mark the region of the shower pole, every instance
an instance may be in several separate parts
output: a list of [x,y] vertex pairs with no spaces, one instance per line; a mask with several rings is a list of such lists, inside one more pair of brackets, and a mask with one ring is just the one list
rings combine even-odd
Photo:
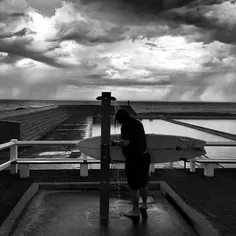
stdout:
[[116,99],[115,97],[111,97],[111,93],[109,92],[102,92],[102,96],[97,97],[97,100],[101,100],[102,101],[101,108],[101,153],[100,186],[100,220],[103,220],[104,222],[108,221],[109,217],[109,190],[110,172],[109,174],[110,166],[110,134],[111,112],[111,101],[115,101]]

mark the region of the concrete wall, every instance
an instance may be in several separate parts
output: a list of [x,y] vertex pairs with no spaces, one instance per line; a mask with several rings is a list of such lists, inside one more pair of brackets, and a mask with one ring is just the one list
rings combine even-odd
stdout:
[[0,120],[0,144],[8,142],[12,139],[20,139],[21,132],[20,126],[20,122],[14,121],[16,122],[12,121]]
[[35,112],[25,114],[12,117],[6,117],[5,119],[9,121],[10,122],[16,122],[20,123],[20,136],[19,140],[35,140],[39,139],[52,130],[57,126],[70,117],[71,115],[66,109],[56,108],[53,109],[43,110]]

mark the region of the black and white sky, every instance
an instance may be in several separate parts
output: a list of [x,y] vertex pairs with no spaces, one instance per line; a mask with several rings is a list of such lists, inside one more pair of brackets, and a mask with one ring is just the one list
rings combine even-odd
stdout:
[[236,0],[94,0],[0,0],[0,99],[48,99],[95,100],[101,93],[110,91],[118,100],[190,101],[213,101],[236,102]]

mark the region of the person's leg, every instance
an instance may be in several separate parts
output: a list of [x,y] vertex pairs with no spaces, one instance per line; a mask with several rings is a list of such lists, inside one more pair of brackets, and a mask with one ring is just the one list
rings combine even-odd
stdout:
[[139,189],[137,185],[137,181],[136,177],[134,173],[133,172],[131,176],[130,172],[128,176],[127,174],[127,178],[128,184],[130,188],[130,193],[133,207],[132,210],[131,210],[124,215],[128,216],[138,216],[140,215],[139,202]]
[[144,186],[146,187],[141,187],[139,191],[140,191],[140,194],[142,198],[142,204],[141,208],[146,209],[148,208],[147,202],[148,192],[148,185]]
[[149,153],[148,153],[144,155],[144,159],[145,158],[142,166],[144,167],[141,172],[140,177],[141,175],[141,186],[139,190],[142,198],[142,204],[141,208],[146,209],[148,208],[147,202],[148,192],[148,183],[149,173],[150,161],[150,157]]
[[131,188],[131,196],[133,207],[133,209],[131,211],[132,213],[137,215],[137,214],[139,215],[140,214],[139,207],[139,191],[137,190],[132,190]]

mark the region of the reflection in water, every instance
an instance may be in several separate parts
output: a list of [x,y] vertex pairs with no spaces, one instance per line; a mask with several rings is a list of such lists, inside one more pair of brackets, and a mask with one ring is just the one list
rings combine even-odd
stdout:
[[[205,148],[207,153],[206,156],[213,159],[235,159],[236,157],[235,152],[236,154],[236,147],[207,147]],[[236,165],[234,164],[221,164],[221,166],[223,166],[227,168],[236,168]]]
[[[217,136],[193,129],[183,126],[175,124],[165,121],[156,119],[151,121],[147,119],[140,120],[144,126],[145,132],[148,133],[164,134],[171,135],[176,135],[187,136],[192,138],[201,139],[207,141],[229,141],[228,139]],[[101,135],[101,126],[100,119],[95,118],[94,121],[92,134],[93,136],[97,136]],[[111,125],[111,134],[119,134],[120,132],[120,127],[116,127],[114,126],[114,122],[112,120]]]
[[179,120],[176,121],[179,121],[187,123],[204,127],[217,130],[224,132],[230,133],[232,134],[236,134],[236,120],[188,120],[183,119]]
[[[143,123],[146,133],[152,133],[172,135],[176,135],[187,136],[193,138],[199,139],[212,142],[223,141],[227,142],[228,141],[233,141],[228,139],[214,135],[210,134],[197,130],[183,126],[171,123],[166,121],[156,119],[152,120],[144,119],[140,121]],[[217,158],[221,159],[228,158],[235,158],[236,148],[232,147],[206,147],[207,155],[210,158]],[[92,133],[93,136],[97,136],[101,135],[101,122],[99,118],[94,118],[93,128]],[[120,126],[116,127],[115,128],[114,123],[112,120],[111,125],[111,134],[120,134]],[[212,128],[214,128],[217,122],[216,120],[209,120],[208,123],[212,122]],[[154,164],[160,168],[162,167],[166,167],[166,164]],[[222,165],[228,167],[235,167],[236,165]],[[190,121],[193,122],[199,122],[201,121],[195,120]],[[221,121],[226,124],[229,121]],[[234,126],[234,120],[231,125]],[[231,127],[229,125],[225,127]],[[179,162],[181,165],[183,164]]]

